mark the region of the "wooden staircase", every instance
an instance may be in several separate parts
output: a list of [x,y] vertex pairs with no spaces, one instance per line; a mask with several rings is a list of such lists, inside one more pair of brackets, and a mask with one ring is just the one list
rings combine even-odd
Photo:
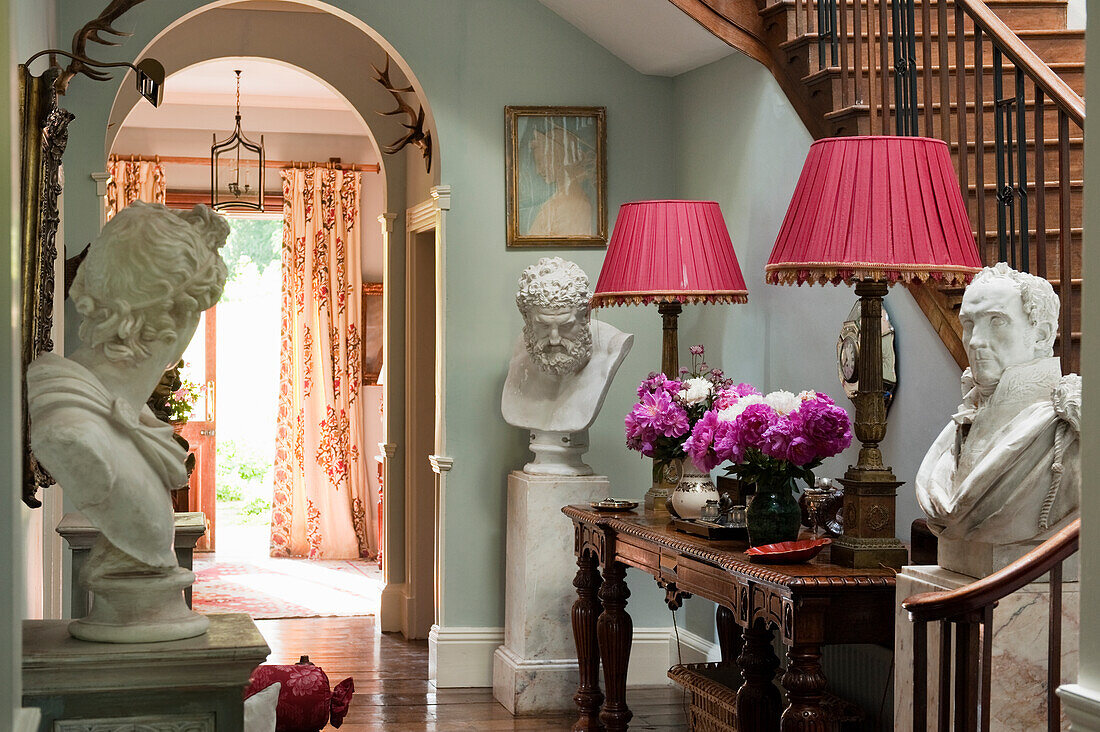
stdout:
[[[1066,371],[1076,371],[1079,363],[1083,169],[1084,81],[1084,31],[1067,29],[1066,0],[712,0],[670,0],[715,34],[770,68],[814,138],[864,134],[915,134],[943,138],[951,148],[982,260],[989,265],[1000,260],[1049,279],[1063,300],[1057,350]],[[916,285],[909,288],[961,368],[967,365],[957,313],[963,289]]]

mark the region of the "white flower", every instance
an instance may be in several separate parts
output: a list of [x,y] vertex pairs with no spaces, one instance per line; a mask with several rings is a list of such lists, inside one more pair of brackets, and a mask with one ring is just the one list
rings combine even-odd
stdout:
[[688,379],[682,382],[683,387],[679,394],[679,398],[684,405],[689,406],[699,403],[710,397],[713,392],[713,384],[707,379],[699,377]]
[[727,422],[731,422],[737,419],[749,405],[764,403],[765,398],[760,395],[753,394],[744,396],[739,399],[737,403],[717,413],[719,421]]
[[779,390],[767,394],[764,398],[764,402],[770,406],[779,415],[784,416],[798,409],[801,405],[802,400],[799,396],[787,391]]

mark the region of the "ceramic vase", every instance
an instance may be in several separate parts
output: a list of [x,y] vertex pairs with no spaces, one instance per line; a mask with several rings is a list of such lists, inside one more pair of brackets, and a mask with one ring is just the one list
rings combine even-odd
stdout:
[[683,475],[684,459],[674,458],[667,460],[653,459],[652,478],[652,485],[646,496],[645,508],[659,513],[668,513],[667,502]]
[[755,495],[748,507],[746,514],[750,546],[758,546],[796,540],[799,532],[801,513],[799,505],[794,496],[795,487],[793,478],[763,478],[757,481]]
[[720,496],[714,484],[711,480],[709,472],[696,465],[692,458],[685,458],[683,465],[683,475],[669,499],[672,509],[677,516],[684,519],[697,519],[708,500],[719,500]]

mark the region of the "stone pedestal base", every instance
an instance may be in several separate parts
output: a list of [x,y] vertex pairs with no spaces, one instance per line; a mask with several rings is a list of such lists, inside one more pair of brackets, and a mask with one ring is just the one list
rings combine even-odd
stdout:
[[[1049,595],[1049,583],[1036,581],[1001,601],[994,612],[991,695],[991,728],[997,730],[1027,732],[1046,728],[1046,689]],[[906,566],[897,576],[897,609],[895,629],[895,682],[894,729],[899,732],[912,732],[913,696],[913,626],[900,602],[917,593],[953,590],[974,582],[974,578],[934,566]],[[1069,681],[1077,677],[1080,597],[1076,581],[1063,584],[1063,601],[1062,680]],[[928,625],[928,651],[929,687],[928,720],[937,720],[940,627],[937,622]],[[1063,729],[1069,729],[1063,713]]]
[[535,476],[515,471],[508,476],[508,527],[506,553],[506,589],[505,642],[494,654],[493,685],[495,698],[514,715],[573,709],[572,697],[579,680],[575,646],[568,620],[576,593],[571,583],[576,573],[573,532],[569,520],[559,511],[564,504],[584,504],[610,497],[610,485],[606,476],[579,476],[571,477]]
[[[937,563],[942,568],[974,578],[982,578],[1002,569],[1037,547],[1041,542],[996,545],[980,542],[939,538],[938,542]],[[1079,578],[1079,554],[1075,554],[1063,563],[1063,582],[1076,582]],[[1047,582],[1045,574],[1038,582]]]
[[105,643],[146,643],[179,640],[204,634],[209,626],[208,617],[194,612],[187,606],[183,591],[192,585],[195,579],[193,572],[178,567],[170,573],[163,575],[144,575],[108,574],[92,578],[86,586],[93,596],[92,609],[87,617],[75,620],[69,626],[69,632],[77,639]]
[[65,621],[25,621],[23,625],[23,706],[41,709],[43,730],[54,732],[92,732],[105,729],[185,729],[189,732],[239,732],[244,727],[242,694],[252,670],[265,661],[270,650],[251,619],[245,614],[204,615],[211,622],[207,634],[184,640],[157,643],[120,645],[86,642],[71,637]]

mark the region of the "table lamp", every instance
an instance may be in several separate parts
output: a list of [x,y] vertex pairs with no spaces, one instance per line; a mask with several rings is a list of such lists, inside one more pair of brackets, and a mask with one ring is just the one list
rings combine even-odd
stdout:
[[902,567],[908,554],[895,535],[896,479],[890,467],[884,465],[879,445],[886,432],[886,410],[883,396],[880,327],[882,300],[891,284],[918,281],[966,284],[982,266],[948,147],[942,140],[914,137],[866,136],[820,139],[811,146],[789,208],[765,270],[768,284],[853,284],[861,305],[855,435],[861,444],[857,464],[849,467],[841,482],[845,487],[843,534],[832,542],[832,562],[850,567]]
[[[592,307],[657,304],[663,321],[662,370],[670,379],[679,377],[677,319],[684,303],[747,303],[747,289],[719,205],[714,201],[652,200],[626,203],[621,206],[591,303]],[[644,507],[663,513],[669,490],[652,488],[646,494]]]

